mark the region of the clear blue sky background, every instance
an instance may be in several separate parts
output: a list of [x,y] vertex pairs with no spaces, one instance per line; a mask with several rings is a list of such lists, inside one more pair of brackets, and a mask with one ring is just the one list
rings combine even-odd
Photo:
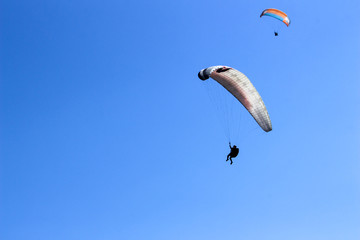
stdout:
[[[64,240],[80,239],[95,240],[143,239],[152,240],[187,239],[316,240],[360,240],[360,56],[359,0],[332,1],[287,1],[283,0],[265,1],[226,0],[222,1],[164,1],[34,0],[30,1],[4,0],[1,4],[0,22],[1,26],[0,139],[1,148],[0,203],[0,239],[5,240]],[[240,147],[240,155],[231,167],[225,159],[229,149],[222,128],[216,119],[207,94],[197,74],[200,69],[219,64],[234,67],[247,75],[262,95],[273,123],[273,131],[265,135],[259,127],[243,136]],[[264,8],[277,8],[287,12],[292,20],[290,27],[279,24],[279,36],[274,38],[272,26],[275,22],[258,16]],[[244,118],[253,121],[249,114]]]

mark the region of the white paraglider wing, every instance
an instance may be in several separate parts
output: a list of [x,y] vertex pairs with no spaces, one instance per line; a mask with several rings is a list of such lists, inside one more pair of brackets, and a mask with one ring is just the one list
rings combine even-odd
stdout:
[[259,125],[264,131],[268,132],[272,130],[272,126],[270,118],[264,103],[260,95],[255,88],[248,78],[242,73],[232,68],[224,66],[214,66],[201,70],[198,75],[200,79],[205,80],[211,77],[219,83],[235,97],[248,111],[253,117]]

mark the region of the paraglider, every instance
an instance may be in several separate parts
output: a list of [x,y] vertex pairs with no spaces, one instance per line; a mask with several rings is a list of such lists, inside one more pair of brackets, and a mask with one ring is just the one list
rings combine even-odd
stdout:
[[[214,79],[218,83],[226,89],[225,94],[235,98],[234,101],[236,105],[240,102],[247,110],[252,116],[261,128],[266,132],[272,131],[272,126],[270,118],[264,103],[260,95],[255,88],[248,78],[242,73],[237,70],[230,67],[224,66],[213,66],[201,70],[198,74],[199,78],[204,81],[210,78]],[[230,160],[230,165],[234,164],[232,158],[235,158],[239,154],[239,149],[235,144],[232,148],[230,141],[230,136],[229,141],[230,152],[227,156],[226,162]]]
[[238,149],[236,145],[235,144],[232,148],[231,145],[231,144],[229,141],[230,152],[227,156],[227,160],[226,161],[230,160],[230,165],[234,164],[233,163],[232,158],[234,158],[238,155],[239,151],[239,147]]
[[[289,26],[291,21],[290,20],[286,13],[282,12],[281,10],[275,9],[269,8],[271,9],[266,9],[261,13],[260,18],[264,16],[267,16],[275,18],[283,22],[287,27]],[[274,35],[277,36],[278,36],[278,32],[276,31],[274,31]]]

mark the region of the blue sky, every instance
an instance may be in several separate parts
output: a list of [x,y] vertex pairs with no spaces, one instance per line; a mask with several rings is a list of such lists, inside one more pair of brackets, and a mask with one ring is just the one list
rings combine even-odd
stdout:
[[[360,239],[360,128],[358,124],[360,119],[360,33],[358,18],[360,3],[356,1],[235,1],[77,1],[13,1],[1,1],[0,157],[0,237],[5,240],[30,239],[128,239],[249,239],[254,240],[323,239]],[[227,65],[246,73],[260,93],[272,118],[273,131],[267,134],[258,127],[241,136],[240,153],[231,167],[225,160],[228,150],[228,144],[203,85],[196,75],[200,69],[215,65]],[[266,8],[277,8],[287,12],[292,21],[290,27],[258,16]],[[253,119],[244,111],[244,123]],[[279,29],[279,36],[274,38],[273,27]]]

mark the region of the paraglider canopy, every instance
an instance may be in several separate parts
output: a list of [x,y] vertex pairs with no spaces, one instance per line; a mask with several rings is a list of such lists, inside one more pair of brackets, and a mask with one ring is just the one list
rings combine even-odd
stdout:
[[290,20],[286,13],[282,12],[281,10],[270,8],[271,9],[266,9],[261,13],[260,18],[263,16],[267,16],[275,18],[281,21],[288,26],[289,26],[291,21]]
[[199,78],[204,81],[211,78],[220,84],[242,104],[248,111],[253,117],[261,128],[266,132],[272,131],[272,126],[270,118],[264,103],[260,95],[255,88],[248,78],[242,73],[237,70],[230,67],[224,66],[213,66],[201,70],[198,74]]

